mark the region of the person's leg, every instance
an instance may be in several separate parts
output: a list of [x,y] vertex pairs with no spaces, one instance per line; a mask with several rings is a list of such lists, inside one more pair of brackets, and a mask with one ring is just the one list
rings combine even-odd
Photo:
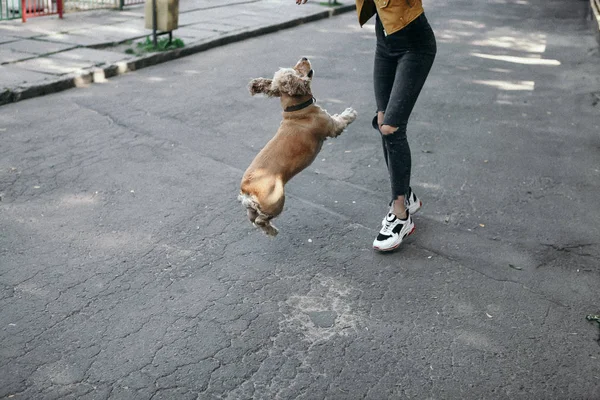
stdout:
[[[385,35],[383,31],[383,26],[378,17],[376,17],[375,30],[376,30],[377,42],[374,61],[373,75],[374,91],[377,109],[375,118],[373,120],[373,128],[379,131],[383,120],[384,111],[387,107],[396,75],[397,59],[391,56],[385,40]],[[382,137],[382,144],[384,159],[389,169],[388,158],[388,152],[386,142]]]
[[411,169],[411,153],[406,133],[407,124],[411,113],[433,63],[434,55],[430,54],[417,53],[409,51],[400,58],[397,65],[396,73],[393,87],[380,129],[386,146],[388,158],[388,169],[390,173],[394,213],[400,218],[406,218],[405,195],[409,192]]
[[[378,107],[377,124],[382,136],[386,158],[386,164],[390,173],[392,193],[393,211],[399,216],[405,216],[405,196],[410,194],[411,154],[406,135],[406,127],[410,115],[429,72],[436,53],[436,45],[435,36],[424,14],[422,15],[402,30],[389,36],[380,35],[376,24],[376,32],[378,36],[378,48],[383,48],[389,60],[394,60],[394,74],[392,91],[383,91],[381,87],[376,92]],[[384,81],[389,84],[389,74]]]
[[[410,189],[411,155],[406,134],[406,128],[411,113],[433,63],[436,51],[435,38],[424,14],[403,30],[384,38],[385,48],[388,56],[395,61],[393,83],[391,92],[380,91],[375,93],[378,103],[378,114],[375,123],[382,136],[392,191],[392,209],[382,222],[382,228],[373,243],[374,249],[381,251],[391,251],[398,247],[404,238],[410,235],[415,229],[410,213],[416,212],[422,204]],[[410,199],[408,205],[411,209],[407,213],[406,199]],[[385,108],[379,105],[385,101]],[[390,77],[386,76],[387,83]],[[378,48],[380,42],[378,36]]]

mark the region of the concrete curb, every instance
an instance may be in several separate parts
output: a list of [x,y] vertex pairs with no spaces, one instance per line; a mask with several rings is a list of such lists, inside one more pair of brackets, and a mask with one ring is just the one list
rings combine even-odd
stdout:
[[77,87],[88,85],[97,82],[104,82],[106,79],[140,69],[191,55],[217,47],[255,37],[294,27],[302,24],[333,17],[354,10],[356,5],[352,4],[329,9],[307,16],[294,19],[281,23],[267,26],[256,29],[249,29],[236,33],[225,35],[217,39],[193,44],[183,48],[140,56],[129,61],[119,62],[105,66],[82,71],[66,75],[56,79],[38,84],[26,85],[10,88],[5,88],[0,91],[0,106]]

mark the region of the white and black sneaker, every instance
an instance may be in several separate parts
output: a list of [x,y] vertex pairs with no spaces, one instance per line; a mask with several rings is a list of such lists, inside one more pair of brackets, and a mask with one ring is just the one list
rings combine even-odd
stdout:
[[394,213],[388,213],[384,219],[385,223],[373,243],[373,249],[380,251],[391,251],[397,248],[402,242],[402,240],[414,232],[415,226],[409,213],[407,213],[407,217],[405,220],[399,219]]
[[411,215],[416,213],[422,206],[423,205],[421,201],[412,190],[409,186],[409,191],[407,196],[405,198],[405,206],[408,211]]
[[[409,191],[407,196],[405,196],[405,206],[409,214],[413,215],[418,211],[419,211],[423,204],[421,200],[415,194],[409,186]],[[393,213],[393,199],[389,205],[390,208],[388,213]],[[382,225],[383,227],[386,223],[387,214],[382,221]]]

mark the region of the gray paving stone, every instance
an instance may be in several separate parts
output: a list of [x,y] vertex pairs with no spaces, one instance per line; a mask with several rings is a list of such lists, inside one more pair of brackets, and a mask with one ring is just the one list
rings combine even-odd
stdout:
[[242,27],[254,27],[273,24],[274,20],[274,16],[268,15],[253,15],[245,13],[239,13],[233,16],[222,18],[217,19],[217,21],[225,21],[230,24],[235,26]]
[[[220,0],[186,0],[185,2],[181,1],[179,7],[180,13],[198,10],[205,10],[219,8],[223,8],[224,2]],[[243,0],[230,0],[226,6],[234,5],[235,3],[244,5],[244,7],[247,7],[249,3]]]
[[[114,35],[98,34],[94,31],[82,30],[71,32],[66,35],[74,41],[71,43],[76,43],[82,46],[99,46],[112,43],[118,42],[124,40],[122,35]],[[56,40],[62,37],[59,35],[53,35],[51,36],[46,36],[39,39],[44,41],[63,42],[60,40]]]
[[193,41],[203,40],[204,39],[215,38],[221,35],[223,33],[212,31],[194,29],[187,27],[183,27],[185,28],[180,28],[173,32],[173,36],[180,38],[185,38],[190,39]]
[[[14,21],[3,21],[0,25],[0,35],[5,36],[17,38],[29,38],[39,36],[44,34],[44,32],[40,32],[39,28],[32,29],[24,28],[14,24]],[[19,21],[19,25],[23,23]]]
[[8,35],[1,31],[0,32],[0,44],[14,41],[18,40],[18,38],[13,36]]
[[219,6],[218,1],[204,0],[188,0],[190,1],[181,2],[179,6],[180,13],[183,13],[195,10],[213,7]]
[[214,24],[217,19],[221,19],[220,17],[226,18],[234,15],[239,14],[239,11],[226,9],[211,9],[207,10],[197,10],[185,13],[180,13],[179,18],[179,25],[195,24],[204,21]]
[[127,30],[133,33],[137,33],[140,29],[144,29],[144,16],[130,16],[127,20],[115,23],[110,25],[110,27],[119,30]]
[[90,68],[94,66],[94,63],[90,61],[80,60],[68,60],[50,57],[45,57],[28,60],[16,64],[21,68],[31,71],[57,75],[63,75],[80,71],[86,68]]
[[113,63],[131,58],[131,56],[125,53],[103,50],[83,48],[79,48],[55,54],[49,57],[56,60],[65,60],[78,63],[81,62],[91,62],[95,65],[99,66]]
[[142,20],[137,20],[124,23],[117,24],[111,25],[106,25],[98,28],[94,30],[94,34],[103,35],[110,37],[133,37],[139,35],[147,34],[148,30],[145,29]]
[[68,33],[57,33],[54,34],[37,38],[37,40],[69,44],[72,44],[80,46],[91,46],[104,43],[96,37],[91,35],[89,36],[79,35]]
[[25,60],[31,58],[36,56],[34,54],[28,53],[19,52],[9,48],[3,48],[0,44],[0,65],[2,64],[15,62],[21,60]]
[[[81,14],[70,14],[65,16],[62,20],[56,17],[51,18],[49,17],[37,18],[33,20],[31,24],[27,23],[23,25],[22,30],[30,31],[36,34],[35,36],[46,35],[61,32],[68,32],[79,29],[85,29],[92,30],[101,25],[110,23],[109,19],[103,17],[101,21],[97,21],[99,19],[83,18],[77,17]],[[83,14],[90,14],[86,13],[80,13]]]
[[0,88],[9,87],[14,87],[22,84],[29,83],[46,80],[51,76],[41,73],[29,71],[19,67],[19,66],[8,65],[6,66],[0,66]]
[[[143,3],[142,5],[133,6],[129,6],[125,9],[123,11],[119,12],[119,16],[120,15],[127,18],[127,19],[131,19],[133,17],[144,18],[145,14],[144,7]],[[181,13],[181,8],[180,11]]]
[[76,45],[72,44],[66,44],[51,42],[29,39],[25,39],[15,42],[6,43],[1,45],[0,44],[0,48],[9,49],[25,53],[29,53],[39,55],[45,54],[52,53],[76,47]]
[[239,28],[233,25],[225,24],[221,23],[207,22],[202,22],[183,26],[186,28],[198,30],[211,31],[223,33],[226,33]]
[[125,24],[121,24],[107,25],[95,28],[93,31],[87,30],[78,30],[69,32],[80,37],[84,37],[91,38],[95,41],[94,45],[120,42],[150,34],[149,30],[144,29],[143,23],[138,20],[136,22],[132,22]]

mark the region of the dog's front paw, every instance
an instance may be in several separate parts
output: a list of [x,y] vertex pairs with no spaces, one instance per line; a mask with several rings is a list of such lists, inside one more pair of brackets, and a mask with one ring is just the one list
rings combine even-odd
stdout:
[[357,111],[352,108],[346,108],[342,113],[340,116],[343,118],[349,123],[353,122],[356,119],[357,115]]

